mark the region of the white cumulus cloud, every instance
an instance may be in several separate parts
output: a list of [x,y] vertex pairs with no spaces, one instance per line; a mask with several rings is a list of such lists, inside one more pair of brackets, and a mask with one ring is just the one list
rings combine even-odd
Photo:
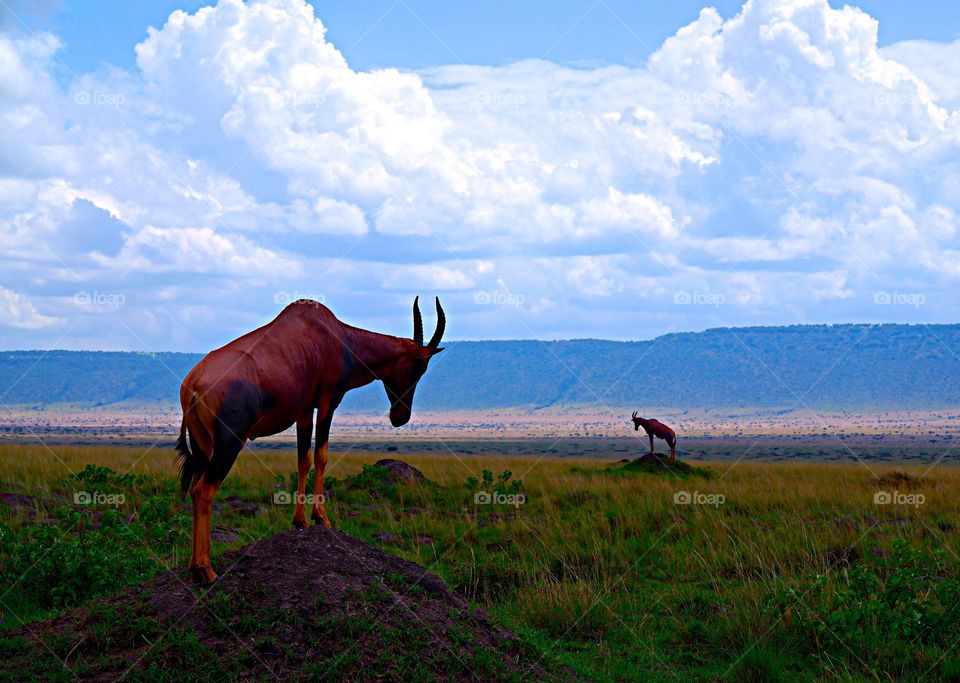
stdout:
[[[99,333],[112,348],[128,330],[180,330],[170,343],[195,350],[276,314],[277,292],[319,292],[358,323],[385,324],[397,309],[395,333],[407,331],[399,305],[416,295],[441,294],[464,336],[644,337],[664,331],[719,325],[884,319],[897,314],[938,321],[956,320],[960,310],[952,295],[960,276],[957,213],[960,208],[960,90],[955,83],[958,43],[906,42],[879,49],[876,20],[855,7],[832,8],[826,0],[753,0],[727,19],[710,7],[664,42],[643,65],[576,68],[535,59],[498,66],[452,64],[420,71],[354,69],[305,0],[221,0],[212,6],[174,13],[137,45],[135,69],[104,69],[60,82],[53,76],[60,40],[47,32],[24,36],[8,25],[0,35],[0,299],[18,332],[11,345],[51,344],[73,321],[77,343],[90,344]],[[61,303],[77,287],[124,294],[131,304],[96,314]],[[927,306],[907,311],[873,305],[875,291],[925,291]],[[676,305],[677,293],[721,295],[723,306]],[[510,306],[475,305],[475,292],[511,292]]]
[[0,287],[0,326],[16,328],[26,330],[36,330],[52,326],[59,322],[56,318],[40,314],[27,296],[4,287]]

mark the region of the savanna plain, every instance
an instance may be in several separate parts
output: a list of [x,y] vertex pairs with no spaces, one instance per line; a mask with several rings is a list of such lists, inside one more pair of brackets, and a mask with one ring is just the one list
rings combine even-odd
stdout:
[[[360,449],[334,443],[326,483],[327,510],[334,528],[429,569],[470,604],[518,635],[527,661],[536,661],[541,677],[568,680],[829,681],[960,680],[960,568],[958,534],[960,471],[949,464],[949,447],[920,463],[858,457],[838,439],[821,446],[846,462],[825,463],[788,456],[775,463],[712,457],[708,444],[680,454],[678,464],[630,460],[645,451],[645,441],[624,436],[618,447],[586,457],[552,455],[541,443],[540,456],[419,448],[417,440],[395,446],[368,443]],[[4,613],[0,644],[4,679],[71,680],[95,668],[134,680],[274,680],[269,658],[247,654],[284,648],[267,624],[249,630],[245,645],[228,654],[186,634],[136,618],[136,606],[120,609],[97,601],[170,569],[186,570],[190,552],[191,508],[180,499],[169,449],[31,442],[0,444],[0,607]],[[243,453],[225,482],[215,509],[214,564],[223,568],[223,555],[290,528],[295,480],[293,450],[267,445]],[[408,681],[427,671],[454,679],[523,678],[522,674],[481,658],[463,658],[441,646],[432,662],[400,658],[383,663],[377,678]],[[301,671],[293,678],[337,680],[362,674],[350,668],[352,653],[387,637],[373,622],[342,639],[330,666]],[[381,457],[399,458],[421,470],[427,480],[396,483],[371,464]],[[76,614],[78,606],[98,619],[80,642],[58,616]],[[244,634],[242,608],[222,611],[229,632]],[[217,586],[197,593],[197,602],[216,607]],[[162,664],[172,657],[186,665],[175,672]],[[134,645],[138,661],[123,659]],[[747,440],[733,451],[747,452]]]

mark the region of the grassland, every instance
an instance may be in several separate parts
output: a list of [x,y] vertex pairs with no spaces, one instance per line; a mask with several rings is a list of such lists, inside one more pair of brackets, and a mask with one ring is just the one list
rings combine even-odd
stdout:
[[[675,473],[618,467],[614,460],[485,457],[405,453],[400,456],[438,485],[386,485],[368,466],[377,456],[333,452],[328,478],[330,519],[337,528],[429,568],[457,592],[518,633],[542,658],[544,668],[577,678],[601,680],[803,681],[814,680],[960,680],[960,588],[957,523],[960,518],[960,468],[879,465],[715,463]],[[6,629],[13,629],[138,582],[170,567],[185,567],[189,556],[190,511],[175,494],[172,462],[167,452],[124,449],[0,445],[0,491],[10,494],[0,506],[0,604]],[[290,490],[293,453],[271,450],[243,454],[218,495],[214,565],[223,553],[290,527],[291,507],[274,503],[274,493]],[[122,505],[71,505],[77,492],[125,495]],[[497,489],[509,503],[477,504]],[[0,640],[2,651],[17,650],[14,637]],[[895,502],[876,504],[876,494],[890,494]],[[56,655],[39,651],[38,661]]]

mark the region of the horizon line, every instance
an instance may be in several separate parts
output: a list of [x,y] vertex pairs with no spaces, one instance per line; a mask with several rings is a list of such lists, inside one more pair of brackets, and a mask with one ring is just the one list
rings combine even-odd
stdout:
[[[595,337],[580,337],[560,339],[519,338],[501,339],[483,339],[445,340],[443,344],[504,343],[538,342],[543,344],[585,342],[600,342],[620,344],[633,344],[654,342],[665,337],[680,335],[698,335],[720,330],[770,330],[796,328],[870,327],[941,327],[960,326],[960,322],[940,323],[880,322],[844,322],[842,323],[799,323],[775,325],[751,325],[711,327],[698,330],[670,331],[645,339],[610,339]],[[0,349],[0,353],[28,353],[32,352],[43,353],[63,352],[76,353],[133,353],[146,355],[163,353],[204,354],[214,349],[204,351],[155,350],[151,351],[137,350],[72,349],[64,348],[22,348],[20,349]]]

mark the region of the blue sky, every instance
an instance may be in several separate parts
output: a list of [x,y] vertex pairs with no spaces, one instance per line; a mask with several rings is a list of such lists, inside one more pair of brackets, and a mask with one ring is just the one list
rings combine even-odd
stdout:
[[270,319],[292,297],[318,297],[349,322],[407,335],[412,296],[440,294],[448,311],[450,338],[642,338],[705,327],[833,322],[957,322],[960,308],[954,297],[960,275],[960,154],[960,8],[956,3],[865,0],[853,8],[820,0],[755,0],[751,3],[626,2],[340,2],[306,4],[304,0],[120,3],[106,10],[103,3],[48,0],[8,5],[0,33],[0,293],[0,348],[208,349]]
[[[355,2],[340,0],[332,2],[311,2],[318,16],[328,28],[328,38],[343,51],[355,69],[366,69],[390,66],[413,69],[459,62],[497,66],[532,57],[574,64],[639,64],[679,27],[691,23],[706,4],[702,1],[640,2],[634,0],[523,2],[496,0],[472,3],[412,0],[397,2],[390,0]],[[166,1],[116,3],[106,12],[103,3],[93,0],[65,0],[50,9],[18,13],[33,29],[53,29],[66,43],[60,58],[72,71],[83,74],[107,62],[127,69],[135,66],[133,46],[146,36],[146,26],[160,27],[174,9],[194,10],[204,2]],[[899,0],[865,0],[855,4],[880,21],[879,45],[886,45],[911,38],[949,42],[960,37],[960,5],[950,0],[927,0],[912,4]],[[743,4],[737,0],[707,3],[728,18],[736,14]]]

